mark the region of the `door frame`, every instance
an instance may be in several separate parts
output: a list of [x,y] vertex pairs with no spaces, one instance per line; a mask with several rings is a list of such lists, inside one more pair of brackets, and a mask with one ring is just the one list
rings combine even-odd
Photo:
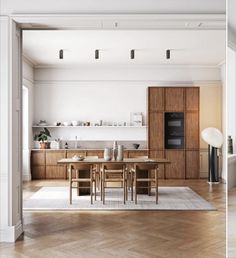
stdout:
[[[4,105],[0,103],[0,115],[4,114],[4,119],[0,121],[0,140],[6,138],[4,142],[7,146],[7,153],[0,145],[0,210],[4,210],[4,214],[0,213],[0,241],[13,242],[23,233],[22,178],[22,133],[21,135],[22,125],[19,132],[15,136],[14,127],[15,119],[12,115],[15,107],[21,118],[22,115],[22,98],[17,100],[13,98],[17,93],[21,97],[23,84],[22,75],[22,47],[22,30],[84,30],[160,30],[165,29],[180,30],[184,29],[193,30],[221,30],[225,29],[225,15],[219,14],[190,14],[179,15],[173,14],[111,14],[80,14],[76,15],[64,14],[48,14],[44,15],[40,14],[18,14],[9,16],[0,16],[0,24],[4,31],[6,38],[1,37],[1,44],[0,54],[4,53],[4,47],[7,51],[7,55],[1,63],[5,64],[7,68],[7,74],[1,81],[5,86],[0,89],[0,100],[5,100]],[[186,27],[186,23],[190,20],[195,24],[199,22],[205,22],[206,26],[201,28],[194,26]],[[21,158],[20,171],[13,168],[13,157]],[[18,141],[20,149],[14,150],[14,141]],[[18,33],[18,43],[16,38],[14,33]],[[0,70],[1,76],[6,70]],[[7,106],[7,113],[2,112]],[[1,123],[5,121],[4,129]],[[20,86],[21,91],[18,90]]]

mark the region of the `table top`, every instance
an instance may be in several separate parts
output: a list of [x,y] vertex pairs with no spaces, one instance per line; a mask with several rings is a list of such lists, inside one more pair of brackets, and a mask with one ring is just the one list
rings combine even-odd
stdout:
[[125,158],[121,161],[114,160],[108,161],[107,161],[102,158],[94,159],[96,158],[85,158],[84,160],[80,161],[70,158],[66,158],[58,161],[58,164],[76,164],[80,163],[85,164],[102,164],[107,163],[112,164],[110,163],[117,164],[138,164],[136,163],[143,164],[149,164],[147,163],[156,164],[163,164],[170,163],[170,161],[166,159],[162,158],[152,158],[148,159],[136,158]]

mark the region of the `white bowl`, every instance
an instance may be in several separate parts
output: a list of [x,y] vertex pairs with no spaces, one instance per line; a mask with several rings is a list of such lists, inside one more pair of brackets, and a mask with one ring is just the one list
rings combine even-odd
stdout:
[[71,122],[73,126],[78,126],[79,122],[78,124],[78,121],[74,120]]
[[63,125],[66,126],[70,126],[72,124],[68,122],[63,122]]

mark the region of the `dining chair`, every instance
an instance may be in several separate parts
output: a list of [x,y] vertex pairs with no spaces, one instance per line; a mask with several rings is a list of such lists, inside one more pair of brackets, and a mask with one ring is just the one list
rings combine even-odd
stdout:
[[[148,188],[148,195],[151,195],[151,189],[155,187],[156,204],[158,203],[158,165],[154,164],[150,164],[146,163],[148,164],[135,164],[134,169],[134,180],[135,198],[135,204],[137,204],[137,190],[140,188]],[[142,172],[144,171],[148,171],[148,177],[146,177],[144,178],[139,175],[140,173],[138,172]],[[148,183],[145,185],[140,185],[141,182]],[[154,170],[154,178],[152,175],[151,170]]]
[[[90,194],[91,204],[93,204],[93,194],[95,198],[96,201],[96,181],[94,175],[95,175],[93,167],[93,165],[85,164],[74,164],[73,166],[72,164],[69,173],[69,192],[70,204],[72,204],[72,189],[75,188],[77,189],[77,195],[79,195],[79,189],[88,189],[90,190]],[[74,179],[72,176],[72,172],[75,171],[76,176]],[[76,183],[76,186],[73,186],[73,183]],[[93,193],[93,189],[95,189],[94,194]],[[81,186],[80,183],[83,183]]]
[[[134,179],[134,175],[135,169],[133,165],[129,170],[128,176],[128,180],[129,190],[131,190],[131,201],[133,201],[133,193]],[[136,159],[144,160],[148,159],[148,156],[136,156],[135,159],[138,158]]]
[[[102,200],[104,205],[105,203],[105,189],[108,188],[123,188],[123,201],[125,205],[127,198],[128,200],[127,181],[127,172],[126,165],[124,164],[102,164],[102,180],[101,178],[102,185],[101,183],[102,189],[101,187],[102,193]],[[113,183],[116,182],[121,183],[121,187],[111,187],[107,186],[107,183]]]
[[[100,188],[101,182],[101,169],[99,164],[95,164],[93,165],[93,169],[95,176],[97,190],[101,190],[101,186]],[[86,156],[85,159],[88,160],[95,160],[99,158],[98,156]]]

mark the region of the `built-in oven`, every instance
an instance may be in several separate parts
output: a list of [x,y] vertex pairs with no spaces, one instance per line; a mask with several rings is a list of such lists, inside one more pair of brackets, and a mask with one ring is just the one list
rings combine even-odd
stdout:
[[183,149],[184,147],[184,113],[182,112],[166,112],[165,115],[165,148],[168,149]]

